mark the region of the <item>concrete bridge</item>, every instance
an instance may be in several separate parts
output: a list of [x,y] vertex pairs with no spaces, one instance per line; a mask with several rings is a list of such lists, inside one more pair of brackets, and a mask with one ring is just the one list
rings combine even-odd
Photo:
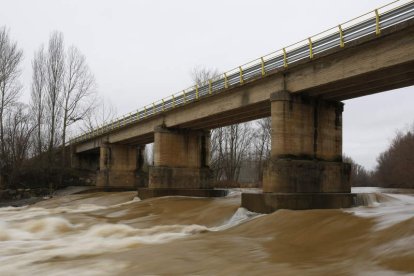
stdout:
[[[264,174],[262,194],[242,194],[242,205],[254,211],[269,212],[279,208],[303,209],[310,208],[336,208],[351,206],[355,197],[350,192],[350,165],[342,162],[342,124],[343,100],[414,85],[414,1],[404,1],[379,9],[313,37],[259,59],[220,76],[139,110],[100,128],[71,140],[72,158],[72,167],[97,170],[97,187],[139,187],[139,195],[143,197],[172,194],[210,196],[220,195],[220,191],[212,189],[209,165],[210,129],[270,116],[272,121],[271,161]],[[143,183],[140,171],[144,145],[154,142],[154,164],[149,169],[148,187]]]

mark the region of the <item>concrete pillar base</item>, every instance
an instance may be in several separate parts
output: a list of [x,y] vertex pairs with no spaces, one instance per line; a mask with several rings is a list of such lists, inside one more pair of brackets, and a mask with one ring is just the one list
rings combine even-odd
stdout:
[[201,197],[223,197],[228,194],[228,190],[222,189],[187,189],[165,188],[159,188],[155,189],[147,188],[138,188],[138,197],[143,200],[154,197],[173,196],[178,196]]
[[352,191],[349,183],[351,168],[350,164],[341,162],[322,161],[312,160],[278,159],[269,162],[268,167],[264,170],[263,181],[263,192],[284,193],[320,193],[348,193]]
[[356,205],[356,194],[350,193],[242,193],[242,201],[241,206],[253,212],[260,213],[271,213],[279,209],[303,210],[310,209],[328,209],[349,208]]
[[212,180],[212,174],[210,168],[187,168],[177,167],[155,166],[150,166],[149,169],[149,188],[159,188],[190,189],[205,189],[210,188],[211,178]]
[[117,188],[131,189],[131,188],[135,189],[137,187],[137,183],[136,183],[138,180],[134,171],[98,171],[97,173],[97,177],[96,186],[99,188],[106,188],[110,187]]

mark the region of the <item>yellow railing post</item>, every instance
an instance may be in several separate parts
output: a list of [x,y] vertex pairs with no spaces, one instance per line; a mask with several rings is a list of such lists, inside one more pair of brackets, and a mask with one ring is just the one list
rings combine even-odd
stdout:
[[212,92],[212,80],[210,79],[208,80],[209,84],[209,93],[211,96]]
[[340,47],[343,48],[344,46],[344,42],[343,31],[341,25],[338,25],[340,38]]
[[312,42],[311,38],[308,38],[309,44],[309,56],[311,60],[313,57],[313,49]]
[[153,114],[152,115],[156,114],[155,113],[155,103],[154,102],[152,103],[153,109]]
[[165,109],[165,103],[163,98],[162,100],[162,110],[164,113]]
[[196,96],[196,100],[198,100],[199,99],[199,95],[198,84],[195,85]]
[[239,67],[240,73],[240,83],[243,84],[244,84],[243,73],[242,67],[241,66]]
[[183,90],[184,104],[186,104],[186,94],[185,90]]
[[375,9],[376,23],[376,35],[380,35],[381,34],[380,23],[380,16],[378,10],[379,9]]
[[287,58],[287,54],[285,48],[283,48],[283,54],[284,68],[287,68],[288,66]]
[[226,73],[224,73],[224,86],[227,90],[228,86],[228,82]]
[[263,57],[261,57],[261,70],[262,76],[264,76],[266,72],[265,71],[265,65]]
[[173,108],[175,108],[175,98],[173,93],[172,97],[173,101]]

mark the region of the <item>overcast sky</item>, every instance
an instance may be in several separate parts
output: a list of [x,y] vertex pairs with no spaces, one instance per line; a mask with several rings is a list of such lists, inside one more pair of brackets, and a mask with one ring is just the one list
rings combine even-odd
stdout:
[[[186,88],[192,84],[190,74],[192,67],[201,66],[217,69],[222,72],[279,49],[388,3],[390,1],[378,0],[363,1],[357,0],[338,1],[320,0],[304,1],[238,0],[225,1],[221,0],[199,1],[192,0],[152,1],[54,0],[0,0],[0,26],[5,25],[9,28],[12,39],[17,41],[24,52],[23,76],[24,90],[23,100],[28,102],[31,74],[30,64],[34,52],[42,43],[47,44],[50,33],[55,30],[63,32],[66,45],[76,45],[87,58],[88,63],[96,77],[99,93],[112,102],[119,114],[126,113]],[[414,121],[414,88],[411,87],[346,101],[344,116],[344,152],[369,169],[375,167],[377,154],[386,149],[396,130],[405,128]]]

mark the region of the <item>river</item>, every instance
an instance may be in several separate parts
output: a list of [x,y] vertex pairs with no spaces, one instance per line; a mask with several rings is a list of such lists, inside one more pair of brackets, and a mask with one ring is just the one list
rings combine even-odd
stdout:
[[214,198],[165,197],[140,201],[135,192],[78,194],[58,197],[40,202],[30,206],[0,208],[0,275],[181,275],[185,274],[198,275],[393,275],[414,274],[414,190],[388,190],[373,188],[355,188],[353,192],[367,193],[358,196],[359,202],[365,206],[339,210],[312,210],[300,211],[282,210],[266,215],[256,214],[240,208],[240,192],[234,190],[225,198]]

